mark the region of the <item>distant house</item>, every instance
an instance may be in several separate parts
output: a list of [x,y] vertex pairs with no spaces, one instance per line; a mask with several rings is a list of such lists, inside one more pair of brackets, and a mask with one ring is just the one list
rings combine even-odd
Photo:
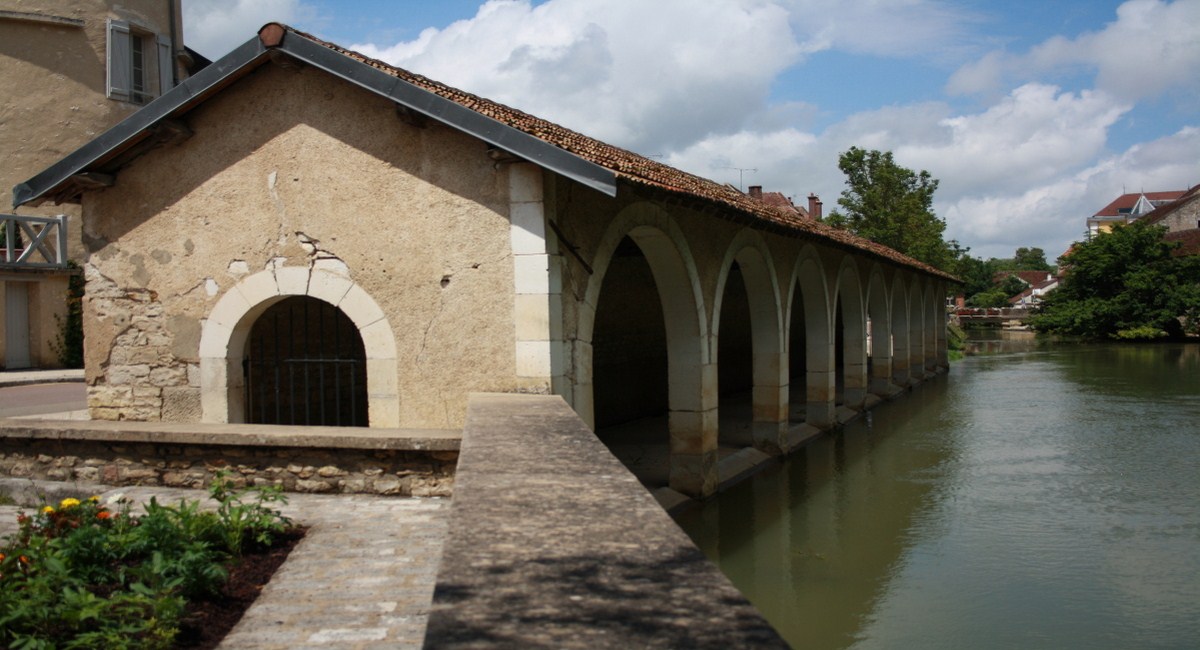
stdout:
[[1173,190],[1168,191],[1130,193],[1122,194],[1087,220],[1087,225],[1089,237],[1105,232],[1109,232],[1114,225],[1130,223],[1150,213],[1159,207],[1170,203],[1182,197],[1188,190]]
[[1011,275],[1016,275],[1028,284],[1028,288],[1009,300],[1011,306],[1015,308],[1031,308],[1040,303],[1044,295],[1057,288],[1060,279],[1052,273],[1038,271],[1038,272],[1023,271],[1011,273]]
[[779,192],[763,192],[762,186],[754,185],[748,188],[748,192],[751,197],[758,199],[775,208],[797,217],[804,219],[820,221],[822,217],[822,203],[816,194],[810,193],[808,197],[808,209],[795,205],[791,198]]
[[1167,227],[1168,231],[1164,238],[1168,241],[1180,242],[1181,246],[1175,254],[1184,255],[1200,255],[1200,185],[1195,185],[1176,200],[1163,204],[1141,217],[1140,222]]
[[[187,77],[196,60],[183,46],[180,0],[99,0],[87,2],[45,0],[38,2],[6,2],[0,10],[0,84],[6,91],[0,100],[0,184],[9,188],[39,171],[131,115]],[[21,206],[0,218],[0,334],[0,365],[7,369],[59,366],[54,344],[66,307],[68,279],[73,274],[66,262],[81,259],[80,210],[76,205],[57,205],[41,207]],[[102,186],[107,180],[99,175],[78,180]]]

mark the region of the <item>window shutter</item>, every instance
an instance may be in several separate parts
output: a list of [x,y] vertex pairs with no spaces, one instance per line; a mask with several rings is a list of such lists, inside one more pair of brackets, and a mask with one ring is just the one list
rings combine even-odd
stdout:
[[174,85],[174,63],[172,55],[172,44],[169,36],[161,35],[156,35],[157,53],[157,63],[159,74],[159,97],[167,93]]
[[132,54],[131,49],[131,34],[128,22],[109,19],[108,24],[107,57],[107,97],[123,101],[131,101]]

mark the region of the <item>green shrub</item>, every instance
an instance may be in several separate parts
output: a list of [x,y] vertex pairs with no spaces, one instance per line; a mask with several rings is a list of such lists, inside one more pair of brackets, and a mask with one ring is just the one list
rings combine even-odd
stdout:
[[234,490],[225,475],[217,476],[209,490],[218,503],[217,512],[201,510],[199,502],[183,500],[171,507],[152,499],[141,516],[131,516],[129,502],[122,500],[103,506],[96,497],[87,500],[65,499],[56,507],[47,505],[31,515],[18,514],[19,531],[0,544],[0,647],[23,649],[44,648],[169,648],[174,641],[187,599],[217,594],[227,578],[226,565],[252,544],[268,545],[292,523],[268,504],[287,502],[279,490]]

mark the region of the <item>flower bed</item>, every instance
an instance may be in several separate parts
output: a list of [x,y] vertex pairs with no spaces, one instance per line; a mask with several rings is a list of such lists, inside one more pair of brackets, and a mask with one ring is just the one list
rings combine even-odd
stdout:
[[293,524],[273,506],[287,502],[279,489],[234,490],[232,481],[222,473],[210,485],[209,494],[217,503],[216,510],[202,510],[199,501],[180,500],[176,505],[165,505],[152,498],[141,515],[132,514],[129,502],[120,497],[101,504],[99,499],[64,498],[57,506],[46,505],[31,514],[19,514],[19,531],[0,543],[0,646],[12,648],[173,648],[182,630],[206,623],[194,619],[212,612],[202,603],[219,600],[230,572],[247,553],[260,552],[287,538],[296,541]]

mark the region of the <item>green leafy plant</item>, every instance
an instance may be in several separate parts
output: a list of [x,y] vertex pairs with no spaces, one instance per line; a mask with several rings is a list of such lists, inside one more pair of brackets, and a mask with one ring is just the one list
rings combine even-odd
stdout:
[[237,490],[224,473],[214,479],[209,492],[219,506],[216,511],[202,509],[199,500],[181,500],[175,505],[165,505],[152,498],[141,515],[133,516],[127,500],[102,505],[98,498],[62,500],[57,506],[45,505],[33,514],[18,514],[18,531],[0,544],[0,648],[169,648],[178,632],[187,599],[216,595],[227,578],[227,565],[253,544],[269,544],[292,523],[270,505],[286,502],[280,490]]
[[79,272],[78,265],[73,261],[68,261],[68,267],[73,271],[68,280],[68,286],[66,296],[66,305],[67,309],[65,317],[55,314],[55,319],[59,330],[50,345],[64,368],[82,368],[84,336],[82,322],[82,299],[84,295],[85,285],[83,275]]

